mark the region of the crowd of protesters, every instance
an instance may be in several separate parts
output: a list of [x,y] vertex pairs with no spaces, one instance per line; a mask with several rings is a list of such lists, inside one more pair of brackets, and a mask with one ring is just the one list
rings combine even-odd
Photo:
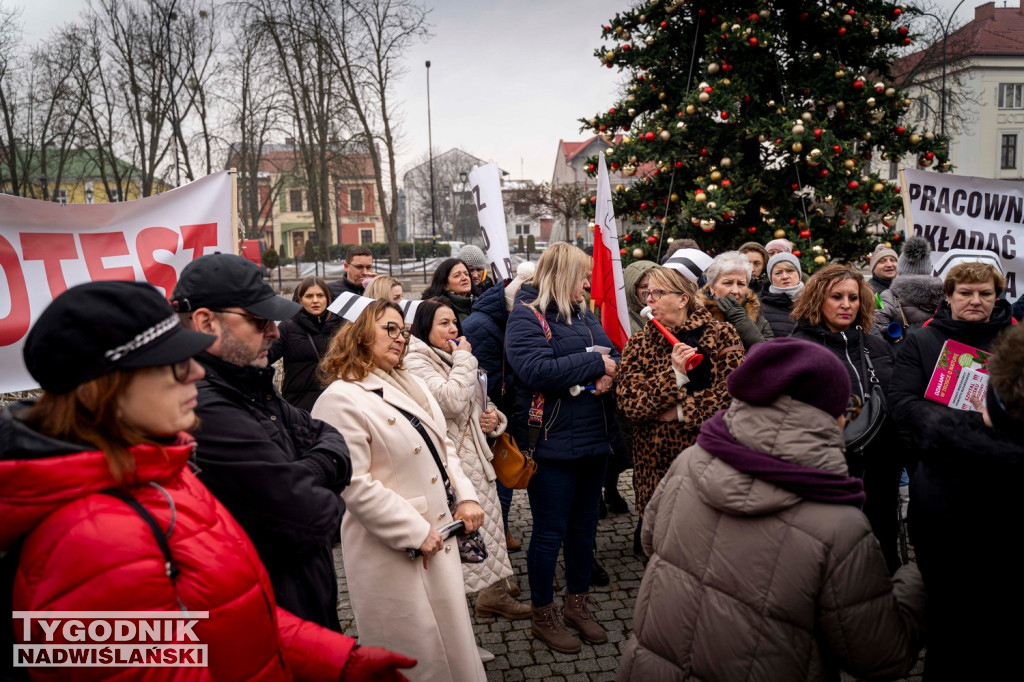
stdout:
[[[1024,305],[1010,306],[1002,264],[988,252],[950,252],[933,267],[927,241],[914,237],[900,250],[883,243],[869,257],[870,277],[847,265],[829,264],[809,276],[784,238],[710,256],[691,240],[679,240],[661,262],[635,261],[623,273],[631,339],[616,349],[587,297],[593,261],[581,248],[558,241],[507,280],[493,278],[482,250],[469,246],[439,264],[417,307],[405,314],[402,282],[373,272],[373,255],[363,246],[347,251],[342,280],[304,279],[290,300],[276,295],[251,262],[229,254],[206,255],[187,265],[166,298],[147,283],[101,282],[71,287],[42,312],[25,342],[24,358],[43,395],[8,407],[0,416],[0,605],[13,611],[207,611],[196,632],[209,647],[209,674],[215,679],[482,680],[492,655],[475,642],[467,594],[477,618],[529,619],[534,638],[563,655],[609,641],[590,592],[609,580],[595,553],[598,516],[628,510],[617,488],[619,473],[632,467],[637,519],[634,550],[647,563],[617,679],[832,680],[842,669],[861,678],[895,678],[910,670],[925,644],[927,680],[1010,679],[1020,628],[1006,621],[1024,607],[1024,591],[1011,557],[989,556],[1020,528],[1015,496],[1024,480]],[[947,341],[963,344],[987,359],[988,386],[965,411],[927,399],[929,383]],[[526,489],[532,520],[528,539],[509,532],[512,490],[498,481],[491,446],[510,435],[538,466]],[[332,546],[339,542],[359,641],[341,634]],[[345,292],[373,299],[349,320],[327,308]],[[527,546],[526,576],[516,576],[508,554]],[[898,550],[906,516],[916,562]],[[275,391],[273,362],[283,360],[282,393]],[[564,594],[554,580],[559,555],[565,562]],[[5,625],[5,645],[25,638]]]

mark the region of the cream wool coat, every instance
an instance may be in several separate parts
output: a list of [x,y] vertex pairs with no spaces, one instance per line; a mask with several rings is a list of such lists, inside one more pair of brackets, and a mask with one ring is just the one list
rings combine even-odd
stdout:
[[[452,521],[439,471],[419,433],[395,407],[399,407],[421,420],[446,467],[459,501],[477,500],[477,495],[454,454],[455,446],[447,437],[443,412],[420,381],[432,411],[428,414],[411,396],[372,373],[359,382],[336,381],[327,387],[312,409],[312,415],[336,427],[344,435],[352,461],[352,481],[342,494],[347,506],[341,529],[344,565],[360,643],[388,648],[419,660],[417,666],[403,673],[411,680],[462,682],[487,679],[478,653],[466,602],[459,552],[454,538],[446,540],[444,550],[430,559],[426,570],[421,559],[410,560],[404,550],[420,547],[432,527],[440,527]],[[383,398],[372,393],[383,390]]]
[[[462,565],[467,594],[475,593],[500,580],[512,576],[513,572],[506,548],[502,512],[495,485],[496,476],[491,461],[493,456],[480,425],[482,399],[477,377],[478,361],[470,352],[460,351],[449,354],[432,347],[413,336],[409,342],[409,351],[404,363],[408,370],[423,380],[440,406],[447,421],[447,435],[455,443],[463,470],[471,480],[485,514],[485,520],[481,531],[489,554],[483,563]],[[488,400],[488,407],[496,410],[500,425],[489,435],[497,438],[507,427],[507,418]],[[461,440],[462,448],[458,449]]]

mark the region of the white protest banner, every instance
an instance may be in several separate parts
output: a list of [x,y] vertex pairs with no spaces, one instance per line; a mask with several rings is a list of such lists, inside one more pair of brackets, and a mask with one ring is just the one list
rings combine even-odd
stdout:
[[22,349],[28,329],[46,306],[70,286],[94,280],[133,280],[149,282],[169,297],[183,267],[196,258],[215,251],[235,253],[232,215],[233,183],[230,171],[222,171],[163,194],[129,202],[102,204],[59,204],[0,194],[0,368],[0,392],[25,389],[36,386],[23,364]]
[[[366,307],[375,300],[352,292],[343,292],[328,306],[328,310],[351,322],[355,322]],[[411,324],[415,316],[416,310],[422,301],[402,299],[397,303],[403,312],[403,318],[405,322]]]
[[1000,262],[1007,281],[1007,296],[1012,302],[1020,295],[1016,283],[1016,276],[1024,271],[1024,187],[1019,183],[915,170],[903,170],[902,191],[908,236],[922,236],[930,242],[933,271],[949,252],[956,250],[990,251]]
[[469,175],[469,180],[476,205],[486,255],[489,265],[488,269],[495,282],[510,278],[512,270],[509,246],[501,191],[500,172],[496,164],[492,162],[472,169]]

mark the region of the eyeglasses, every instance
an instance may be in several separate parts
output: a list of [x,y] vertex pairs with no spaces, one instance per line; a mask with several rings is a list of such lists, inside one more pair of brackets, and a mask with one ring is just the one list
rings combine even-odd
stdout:
[[367,271],[372,270],[373,264],[366,265],[350,263],[346,263],[347,269],[353,269],[361,271]]
[[257,330],[261,333],[265,332],[273,320],[257,317],[246,312],[238,312],[226,310],[217,310],[214,312],[238,315],[244,317],[254,324]]
[[410,337],[412,333],[408,327],[403,327],[392,321],[385,323],[376,323],[376,326],[386,329],[389,337],[393,339],[397,339],[400,337],[407,341]]
[[192,359],[190,358],[172,364],[170,365],[173,377],[178,383],[185,384],[191,374],[191,367]]
[[683,295],[685,292],[674,290],[651,289],[647,294],[647,298],[652,301],[655,302],[659,301],[665,294],[670,294]]

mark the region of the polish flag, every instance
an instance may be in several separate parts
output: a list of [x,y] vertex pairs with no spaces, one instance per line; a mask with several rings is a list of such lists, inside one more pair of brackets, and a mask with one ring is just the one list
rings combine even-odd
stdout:
[[630,329],[616,222],[613,210],[610,184],[603,152],[599,157],[599,168],[596,203],[591,300],[601,308],[601,325],[611,340],[621,352],[630,336]]

